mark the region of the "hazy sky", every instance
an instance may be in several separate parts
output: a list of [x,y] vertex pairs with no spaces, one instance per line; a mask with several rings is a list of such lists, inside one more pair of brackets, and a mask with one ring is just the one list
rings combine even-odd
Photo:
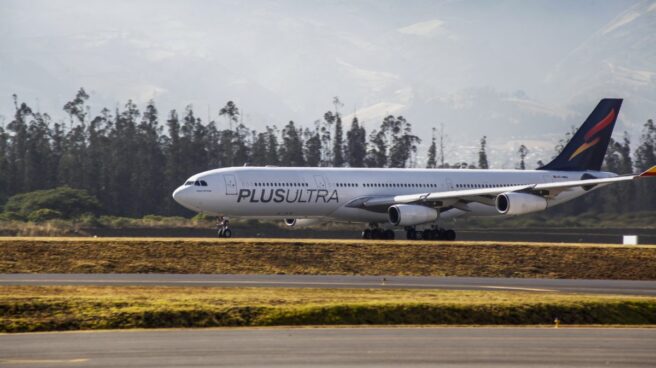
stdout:
[[222,1],[58,1],[0,0],[0,114],[8,120],[12,113],[11,93],[59,119],[65,116],[61,108],[81,85],[90,92],[93,113],[105,106],[113,108],[131,98],[141,105],[153,97],[162,113],[192,104],[201,117],[217,119],[217,111],[229,98],[236,101],[248,126],[260,128],[267,124],[284,125],[289,119],[308,126],[333,107],[332,98],[337,95],[343,101],[342,114],[356,114],[370,130],[387,114],[401,114],[407,117],[428,144],[432,127],[444,124],[452,145],[450,161],[458,159],[473,161],[480,136],[488,135],[495,167],[513,167],[513,153],[522,142],[532,151],[531,159],[549,159],[553,145],[572,125],[579,125],[600,98],[608,96],[626,98],[615,136],[627,129],[636,138],[645,119],[656,117],[656,1]]

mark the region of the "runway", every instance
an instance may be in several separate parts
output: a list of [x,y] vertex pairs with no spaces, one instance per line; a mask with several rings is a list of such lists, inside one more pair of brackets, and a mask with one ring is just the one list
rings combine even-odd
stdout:
[[0,274],[0,285],[71,285],[126,286],[247,287],[321,288],[378,288],[391,289],[402,288],[425,289],[478,290],[503,290],[508,291],[553,292],[656,296],[656,281],[555,279],[498,278],[442,277],[389,276],[321,276],[299,275],[251,275],[183,274]]
[[623,367],[652,367],[656,359],[656,329],[642,328],[466,328],[308,328],[149,330],[26,334],[0,335],[0,367],[204,367],[209,366],[232,367],[322,367],[329,366],[352,367],[425,367],[438,365],[448,367],[598,367],[602,366]]

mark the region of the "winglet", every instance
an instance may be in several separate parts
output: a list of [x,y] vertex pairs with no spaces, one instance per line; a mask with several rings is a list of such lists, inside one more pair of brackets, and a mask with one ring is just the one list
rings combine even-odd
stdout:
[[656,165],[654,166],[653,166],[639,175],[639,177],[647,177],[656,176]]

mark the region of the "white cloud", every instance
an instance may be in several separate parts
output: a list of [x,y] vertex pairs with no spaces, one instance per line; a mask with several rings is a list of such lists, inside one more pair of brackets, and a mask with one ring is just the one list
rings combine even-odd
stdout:
[[356,115],[360,122],[369,122],[374,124],[378,124],[385,117],[389,115],[396,115],[403,111],[407,107],[403,104],[390,102],[382,102],[360,109],[358,109],[356,113],[347,115],[343,118],[345,122],[350,122]]
[[645,70],[641,70],[633,69],[610,63],[607,63],[612,75],[622,81],[631,84],[644,86],[648,86],[656,82],[656,72],[649,71]]
[[602,34],[607,34],[631,22],[640,17],[641,13],[636,11],[631,11],[623,14],[617,18],[609,24],[602,30]]
[[418,36],[433,36],[444,33],[446,32],[443,21],[436,19],[431,20],[412,24],[398,29],[399,33]]
[[559,118],[564,119],[570,116],[575,115],[575,112],[564,108],[552,107],[539,102],[527,99],[522,99],[513,97],[509,97],[504,99],[504,100],[512,103],[518,107],[526,111],[537,114],[542,114],[554,116]]
[[345,61],[338,58],[335,61],[346,70],[352,76],[366,83],[371,90],[375,92],[380,92],[391,83],[399,80],[399,76],[392,73],[371,70],[358,67],[348,63]]

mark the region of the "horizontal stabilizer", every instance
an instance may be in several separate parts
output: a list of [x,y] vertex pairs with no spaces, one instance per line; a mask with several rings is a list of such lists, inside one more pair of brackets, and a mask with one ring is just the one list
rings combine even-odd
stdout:
[[641,177],[645,177],[656,176],[656,165],[654,166],[653,166],[639,175]]

